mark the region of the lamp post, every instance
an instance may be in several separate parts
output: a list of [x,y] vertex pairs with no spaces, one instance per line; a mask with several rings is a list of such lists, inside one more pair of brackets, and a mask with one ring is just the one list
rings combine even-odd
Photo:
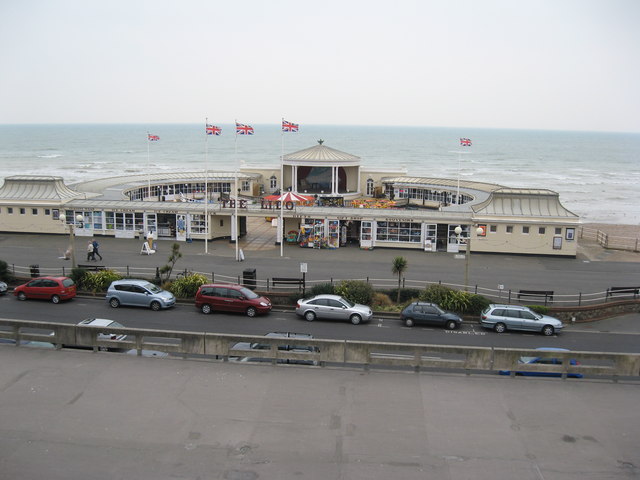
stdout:
[[[76,222],[82,225],[84,221],[83,215],[78,214],[72,223],[69,223],[70,247],[70,252],[72,264],[72,268],[76,268],[77,266],[75,254],[75,235],[74,228]],[[66,215],[60,214],[59,219],[64,225],[66,221]]]
[[[466,240],[465,263],[465,267],[464,280],[465,291],[468,291],[468,282],[469,270],[471,251],[471,231],[469,236]],[[460,236],[462,232],[462,228],[458,225],[454,230],[458,238],[458,245],[460,242]],[[484,231],[482,228],[478,227],[475,230],[476,235],[481,235]]]

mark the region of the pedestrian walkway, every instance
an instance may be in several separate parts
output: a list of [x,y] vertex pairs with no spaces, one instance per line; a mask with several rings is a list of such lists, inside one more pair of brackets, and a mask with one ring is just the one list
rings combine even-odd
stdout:
[[490,480],[503,479],[555,480],[635,478],[640,472],[640,416],[635,413],[640,397],[637,383],[550,379],[455,374],[370,371],[306,367],[237,364],[165,358],[141,358],[105,352],[60,351],[0,345],[0,462],[3,478],[60,480],[165,479],[289,480],[312,479]]

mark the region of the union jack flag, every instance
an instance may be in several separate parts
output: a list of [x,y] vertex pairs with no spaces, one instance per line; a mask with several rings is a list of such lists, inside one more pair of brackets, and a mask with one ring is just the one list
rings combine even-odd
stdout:
[[472,144],[471,140],[468,138],[460,138],[460,145],[463,146],[471,146]]
[[283,119],[282,122],[282,131],[285,132],[298,132],[299,126],[298,124],[292,123],[287,121]]
[[247,125],[241,124],[240,124],[236,122],[236,134],[239,135],[253,135],[254,131],[253,127]]
[[148,134],[148,141],[156,141],[160,140],[160,137],[156,135]]
[[217,136],[221,135],[221,127],[216,126],[208,124],[206,124],[206,134],[209,135],[217,135]]

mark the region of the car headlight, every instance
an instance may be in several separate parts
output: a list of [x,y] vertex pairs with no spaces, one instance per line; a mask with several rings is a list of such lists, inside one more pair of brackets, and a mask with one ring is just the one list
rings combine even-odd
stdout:
[[270,304],[267,303],[262,301],[260,303],[261,306],[266,307]]

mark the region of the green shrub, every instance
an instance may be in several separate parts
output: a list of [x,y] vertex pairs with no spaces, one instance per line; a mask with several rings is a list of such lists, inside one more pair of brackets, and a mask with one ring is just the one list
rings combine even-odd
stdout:
[[450,290],[445,296],[440,305],[443,309],[461,313],[461,314],[467,312],[471,304],[471,298],[473,294],[463,291],[454,290]]
[[366,282],[358,280],[345,280],[335,287],[335,293],[344,297],[353,302],[366,305],[371,305],[374,292],[373,287]]
[[379,292],[375,292],[372,299],[372,306],[378,308],[386,308],[391,307],[395,304],[388,295],[384,293]]
[[[413,288],[400,288],[400,304],[406,303],[419,297],[420,293],[424,290]],[[398,299],[398,289],[394,288],[395,289],[388,289],[380,290],[380,294],[381,293],[385,294],[392,298]]]
[[200,286],[208,282],[207,277],[201,274],[195,273],[191,273],[191,274],[178,278],[171,282],[167,289],[173,293],[177,298],[190,298],[195,296]]
[[544,315],[548,315],[550,309],[546,306],[538,305],[528,305],[528,309],[529,308],[535,312]]
[[85,269],[79,268],[73,268],[71,272],[70,277],[76,285],[78,289],[84,290],[88,290],[85,285],[85,279],[88,273]]
[[480,315],[481,312],[491,304],[491,301],[482,295],[475,294],[471,296],[469,307],[467,311],[463,313],[473,315]]
[[330,283],[323,283],[314,285],[311,289],[306,292],[307,297],[323,294],[335,294],[335,286]]
[[0,280],[5,281],[10,281],[12,277],[8,269],[8,264],[4,261],[0,260]]
[[82,278],[82,288],[93,293],[106,291],[111,282],[122,279],[122,275],[109,269],[93,272],[85,272],[85,274]]
[[421,291],[418,297],[421,301],[435,303],[442,306],[450,292],[455,291],[448,287],[438,284],[432,284],[425,289]]

